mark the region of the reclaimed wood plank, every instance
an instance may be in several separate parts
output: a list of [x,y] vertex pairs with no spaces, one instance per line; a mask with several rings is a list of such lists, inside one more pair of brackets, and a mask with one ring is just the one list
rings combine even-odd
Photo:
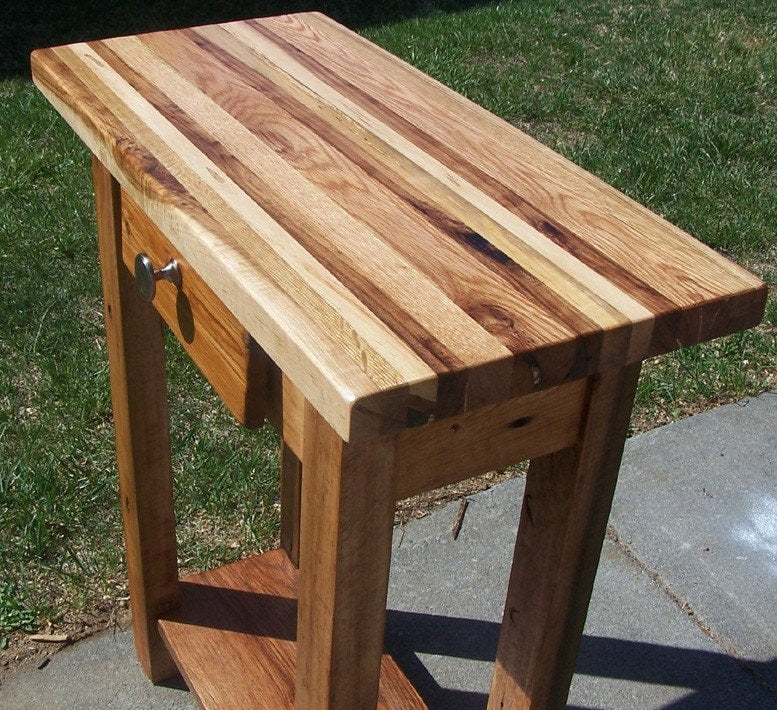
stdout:
[[[259,85],[267,98],[258,110],[252,100],[262,68],[258,57],[243,57],[249,64],[206,39],[203,34],[192,31],[190,41],[173,42],[158,34],[145,36],[143,40],[221,108],[234,118],[225,129],[225,137],[242,125],[253,135],[248,141],[262,144],[262,151],[270,149],[312,183],[323,190],[353,218],[368,226],[426,277],[435,279],[446,295],[490,332],[506,340],[505,344],[513,350],[544,340],[568,336],[577,331],[559,329],[559,301],[543,302],[542,284],[536,280],[520,283],[508,266],[481,259],[476,239],[464,224],[457,224],[440,209],[435,210],[421,189],[407,180],[386,180],[387,166],[364,158],[363,147],[336,129],[333,112],[314,111],[288,93],[283,93],[268,77]],[[505,318],[521,312],[521,319],[537,325],[527,334],[496,326],[498,319],[478,319],[477,312],[488,307],[498,299]],[[486,287],[483,292],[473,293],[466,282],[474,277]],[[224,81],[230,71],[228,87]]]
[[360,444],[345,443],[310,404],[306,404],[305,419],[301,512],[299,602],[297,635],[298,643],[295,705],[301,709],[369,708],[375,706],[384,632],[394,508],[394,442],[391,438]]
[[159,615],[176,607],[179,601],[176,535],[173,505],[164,345],[160,318],[152,306],[141,299],[132,275],[123,264],[121,253],[121,191],[117,182],[97,158],[93,157],[92,164],[107,340],[120,492],[135,646],[138,659],[146,675],[156,682],[176,674],[177,670],[159,635],[156,623]]
[[268,405],[267,418],[273,425],[286,446],[301,460],[303,455],[303,441],[305,400],[299,389],[295,387],[289,378],[283,374],[277,366],[273,364],[270,370],[267,400]]
[[497,118],[320,14],[302,14],[76,44],[33,53],[32,64],[36,83],[144,211],[255,340],[345,440],[365,439],[427,419],[446,418],[756,324],[763,314],[766,292],[759,280]]
[[[93,65],[108,70],[100,58],[93,56],[88,65],[69,48],[38,51],[35,56],[47,58],[36,63],[38,85],[104,163],[124,179],[122,185],[218,295],[276,363],[283,363],[284,370],[329,417],[344,436],[350,436],[352,402],[364,394],[380,390],[361,367],[371,354],[363,351],[361,338],[348,321],[357,319],[352,310],[361,308],[336,279],[327,272],[215,166],[203,159],[194,168],[178,162],[176,149],[188,150],[178,131],[162,132],[162,139],[90,70]],[[408,379],[416,380],[418,367],[428,380],[431,369],[409,356],[402,362],[409,368]],[[146,137],[154,152],[138,144],[126,146],[125,135]],[[52,87],[66,81],[69,89],[62,100]],[[133,103],[146,104],[125,85]],[[328,306],[324,298],[339,299],[337,309]],[[78,45],[79,53],[90,55],[89,47]],[[365,311],[363,316],[374,324],[378,321]],[[271,237],[278,237],[280,244],[265,243]],[[342,356],[353,348],[353,360]],[[394,347],[397,339],[389,337],[385,339]],[[163,119],[147,116],[151,124]],[[311,278],[316,288],[305,283],[305,278]],[[275,329],[272,324],[283,322],[283,328]]]
[[536,459],[530,464],[524,496],[488,707],[493,709],[516,708],[564,708],[567,698],[606,528],[640,369],[640,364],[594,376],[591,380],[580,439],[573,447]]
[[302,465],[300,460],[289,445],[282,439],[280,447],[280,546],[285,549],[290,561],[295,567],[299,566],[301,493]]
[[533,459],[574,445],[579,437],[581,415],[587,390],[586,380],[581,380],[527,395],[401,432],[397,439],[396,499],[401,499],[529,459]]
[[[567,297],[608,331],[629,324],[645,339],[650,332],[652,321],[646,308],[542,235],[521,219],[517,218],[477,185],[462,179],[455,170],[439,161],[424,145],[419,146],[398,130],[389,113],[372,114],[381,103],[371,94],[365,97],[359,92],[343,92],[344,88],[335,71],[328,71],[320,62],[310,61],[292,43],[265,29],[267,22],[239,23],[227,26],[230,33],[239,40],[259,47],[263,55],[284,69],[296,82],[315,94],[325,96],[327,101],[355,123],[367,129],[373,140],[381,141],[383,150],[395,152],[397,158],[406,160],[415,172],[419,166],[427,179],[426,189],[432,194],[445,195],[451,202],[445,206],[458,216],[454,210],[463,209],[481,234],[491,241],[496,251],[521,264],[548,286]],[[303,33],[294,33],[294,41],[302,44],[305,38]],[[609,357],[623,357],[623,353],[613,353]],[[287,18],[282,22],[284,26],[295,18]]]
[[[226,174],[253,198],[307,250],[363,302],[369,302],[373,311],[380,309],[380,319],[422,356],[433,369],[468,367],[485,359],[510,358],[510,352],[446,297],[432,280],[416,269],[383,239],[340,207],[330,194],[335,190],[318,188],[290,163],[287,154],[281,156],[254,136],[249,129],[202,92],[194,92],[184,76],[153,60],[155,55],[134,38],[111,41],[112,50],[144,76],[136,76],[134,82],[145,81],[142,94],[151,95],[153,84],[164,87],[164,97],[158,96],[152,101],[161,114],[172,115],[176,126],[200,150],[214,161],[218,159]],[[285,139],[293,144],[299,141],[294,120],[287,123]],[[200,55],[185,55],[179,60],[184,67]],[[231,91],[230,106],[240,104],[239,92]],[[164,108],[168,99],[178,108],[177,113]],[[261,174],[249,168],[261,164]],[[179,50],[182,43],[176,42],[174,49]]]
[[136,255],[142,252],[148,254],[157,269],[173,258],[177,259],[182,275],[181,289],[168,282],[158,282],[153,304],[203,374],[239,422],[250,429],[260,426],[263,422],[269,363],[267,357],[231,313],[190,266],[182,255],[162,234],[129,195],[123,192],[121,201],[122,219],[122,255],[125,266],[132,272]]
[[[293,33],[296,42],[305,37],[305,46],[317,50],[324,44],[331,49],[325,57],[317,51],[316,56],[357,85],[370,84],[375,76],[381,76],[379,96],[387,105],[434,138],[461,167],[462,154],[475,164],[468,167],[478,181],[499,179],[495,192],[504,191],[504,201],[510,208],[545,231],[548,237],[561,242],[581,259],[608,272],[608,278],[622,280],[625,288],[657,313],[671,305],[691,305],[699,301],[700,294],[710,298],[726,294],[727,281],[745,281],[758,289],[759,280],[656,214],[527,135],[438,82],[317,12],[281,20],[269,17],[264,23]],[[621,247],[626,235],[636,248],[626,254]],[[374,68],[369,74],[359,73],[363,63]],[[697,267],[689,279],[689,267]],[[417,101],[424,99],[421,111]],[[504,150],[514,144],[515,150]]]
[[[283,550],[274,550],[181,580],[181,608],[159,620],[159,626],[165,642],[174,656],[191,691],[203,708],[290,708],[294,706],[294,679],[297,653],[296,626],[298,573]],[[383,654],[377,707],[381,710],[419,710],[426,706],[390,656]]]

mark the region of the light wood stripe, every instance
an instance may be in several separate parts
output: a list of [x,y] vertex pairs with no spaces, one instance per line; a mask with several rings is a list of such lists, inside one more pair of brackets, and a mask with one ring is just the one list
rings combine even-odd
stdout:
[[[200,204],[214,204],[213,210],[223,222],[243,225],[241,230],[219,236],[222,244],[238,250],[251,249],[249,255],[264,269],[263,278],[289,280],[296,301],[326,320],[327,316],[336,319],[329,324],[333,334],[348,326],[348,320],[341,315],[344,311],[353,320],[363,317],[370,319],[371,314],[362,310],[357,314],[352,312],[354,301],[328,272],[321,270],[317,262],[286,233],[212,161],[202,154],[160,113],[128,85],[116,82],[118,75],[104,62],[100,74],[106,88],[114,84],[122,87],[121,99],[135,114],[123,117],[126,125],[154,149],[155,155],[163,156],[166,149],[174,156],[176,150],[197,153],[198,163],[196,171],[173,173]],[[318,296],[327,286],[338,291],[332,298],[340,297],[330,314],[324,309]],[[73,50],[82,52],[82,58],[104,61],[92,48],[85,45],[75,45]],[[405,380],[397,373],[387,372],[377,378],[390,386],[400,384]],[[315,288],[309,288],[298,278],[298,274],[321,279],[322,283],[315,283]],[[346,333],[339,345],[347,348],[349,339],[361,342],[357,334]],[[175,160],[171,157],[163,161],[165,165],[175,166]],[[387,338],[385,330],[378,333],[378,340]],[[419,376],[428,375],[428,369],[420,369]],[[156,130],[152,133],[145,128],[153,124]],[[203,264],[196,264],[197,271],[203,271]],[[261,231],[262,239],[257,238],[257,231]],[[360,359],[363,353],[360,349],[357,354]],[[405,357],[412,353],[406,350]]]
[[305,14],[115,39],[36,52],[32,59],[35,82],[132,198],[301,393],[344,439],[351,440],[455,415],[640,360],[645,357],[755,324],[764,312],[765,290],[758,280],[515,129],[321,15]]
[[[110,47],[126,61],[134,61],[133,67],[164,88],[164,92],[174,104],[169,110],[181,109],[190,119],[189,125],[198,125],[219,144],[217,150],[240,158],[236,165],[262,165],[262,175],[247,170],[229,173],[232,162],[226,156],[220,159],[229,179],[240,183],[251,198],[264,200],[268,210],[285,197],[296,210],[287,217],[276,208],[273,220],[299,226],[294,238],[320,261],[335,253],[338,261],[331,260],[327,265],[329,272],[339,273],[341,282],[353,272],[371,289],[378,289],[376,296],[366,301],[371,304],[378,302],[384,304],[387,318],[397,311],[403,313],[403,319],[416,321],[423,329],[420,337],[437,339],[442,367],[466,367],[488,359],[509,358],[511,353],[472,320],[468,318],[428,279],[420,278],[417,270],[368,230],[351,218],[321,190],[305,179],[286,162],[260,142],[241,124],[204,94],[192,90],[192,86],[179,74],[157,60],[136,38],[110,40]],[[300,225],[318,237],[318,242],[306,240]],[[197,148],[207,152],[203,137]],[[332,232],[331,241],[322,241]],[[272,181],[265,179],[263,175],[272,175]],[[352,293],[358,285],[350,283]],[[188,132],[187,140],[196,137]]]
[[[562,337],[581,333],[580,328],[559,330],[558,323],[570,308],[559,299],[544,304],[542,283],[527,276],[523,284],[508,269],[492,270],[478,260],[464,244],[471,234],[465,225],[455,223],[440,210],[433,214],[423,195],[408,185],[376,179],[385,172],[383,166],[366,164],[356,146],[340,139],[340,134],[304,106],[286,97],[277,86],[267,82],[259,85],[268,99],[259,110],[249,109],[253,88],[240,80],[237,75],[256,85],[256,74],[230,54],[218,61],[213,57],[220,49],[210,44],[204,49],[183,41],[173,44],[158,34],[144,37],[144,41],[177,70],[298,171],[322,189],[329,189],[334,200],[353,217],[366,225],[428,278],[434,278],[446,295],[491,333],[503,338],[506,346],[514,352]],[[493,326],[499,322],[482,318],[482,312],[496,303],[506,318],[524,318],[532,329],[528,334]],[[466,282],[474,275],[484,288],[474,301]],[[227,69],[233,72],[227,93],[222,79]],[[590,329],[597,327],[580,314],[578,320]]]
[[[342,333],[337,329],[350,327],[338,312],[332,311],[334,322],[326,323],[327,309],[322,309],[317,294],[323,286],[317,281],[310,290],[296,277],[299,272],[326,281],[332,277],[304,250],[252,201],[250,197],[215,164],[200,153],[194,172],[180,171],[174,175],[200,204],[209,204],[220,224],[230,224],[230,231],[218,235],[221,248],[230,247],[242,251],[249,244],[248,257],[267,267],[261,278],[277,278],[279,273],[307,314],[312,314],[328,328],[320,332],[317,342],[324,344],[334,335],[335,341],[324,354],[336,358],[340,348],[347,352],[355,346],[359,348],[352,361],[373,374],[375,361],[380,359],[357,334]],[[89,88],[110,104],[111,100],[104,96],[109,87],[120,83],[118,97],[131,111],[121,117],[123,121],[166,165],[175,166],[174,155],[194,150],[187,139],[130,86],[117,80],[118,76],[89,45],[73,45],[72,49],[84,62],[80,68],[83,73],[89,70],[101,77],[102,85],[89,84]],[[405,350],[405,372],[388,380],[384,375],[377,383],[369,382],[357,389],[358,381],[347,369],[341,375],[348,380],[340,385],[347,393],[346,404],[371,395],[378,389],[375,384],[385,387],[414,382],[413,395],[429,402],[424,405],[417,401],[415,405],[433,412],[437,406],[449,410],[444,402],[438,402],[439,383],[435,383],[427,376],[424,380],[407,371],[407,357],[411,365],[418,359],[411,350]],[[466,375],[460,385],[454,386],[454,397],[462,393],[473,402],[489,402],[499,398],[503,388],[498,384],[510,378],[510,353],[502,347],[484,372],[467,375],[466,363],[452,363]],[[292,271],[276,255],[293,255],[296,246],[300,260],[308,259],[307,266],[294,263]],[[281,240],[274,252],[256,249],[277,232]],[[248,221],[255,230],[257,222],[261,226],[262,239],[246,234]],[[402,342],[392,338],[390,333],[378,333],[377,340],[380,344]],[[198,272],[207,274],[208,265],[191,260]],[[347,306],[340,302],[339,311],[348,313]],[[237,310],[247,304],[228,304]],[[458,340],[458,353],[466,341]],[[442,323],[453,322],[450,318],[440,318]],[[357,316],[351,313],[351,322],[357,321]],[[267,349],[269,355],[276,357],[272,349]],[[155,126],[151,132],[145,126]],[[245,223],[241,215],[248,215]],[[233,238],[241,234],[239,241]]]
[[[270,62],[247,45],[237,42],[221,25],[197,29],[197,34],[228,51],[252,70],[285,90],[295,103],[314,113],[329,126],[347,128],[347,138],[354,150],[358,150],[362,165],[372,172],[378,172],[395,192],[423,194],[418,206],[423,213],[437,212],[448,217],[451,222],[465,227],[465,238],[475,237],[489,248],[490,244],[479,236],[478,231],[495,230],[502,233],[505,241],[512,239],[510,233],[477,210],[453,191],[446,190],[439,182],[398,153],[385,146],[359,124],[352,121],[313,92],[307,91]],[[544,303],[557,325],[551,327],[534,312],[527,313],[520,319],[521,329],[512,327],[513,332],[527,332],[532,334],[532,347],[542,346],[543,336],[554,338],[557,347],[567,335],[558,332],[558,325],[562,324],[576,334],[576,339],[602,334],[599,325],[582,313],[566,293],[557,293],[540,279],[527,273],[523,266],[492,247],[492,251],[510,263],[500,273],[511,272],[511,280],[516,272],[527,275],[525,286],[527,298],[537,304]],[[489,254],[482,254],[484,248],[478,244],[476,249],[491,269],[498,261]],[[449,239],[445,255],[451,257],[452,246]],[[539,338],[532,331],[538,326],[542,329]],[[508,288],[515,290],[517,285],[514,279]],[[610,355],[618,357],[617,346]],[[621,338],[610,338],[619,345]],[[503,296],[500,302],[510,298]]]
[[[325,42],[331,50],[316,57],[355,81],[368,84],[374,76],[381,75],[380,97],[438,138],[501,177],[506,183],[521,189],[532,204],[541,204],[567,224],[572,225],[586,241],[594,244],[626,273],[640,274],[645,284],[661,283],[666,294],[677,305],[688,305],[698,300],[701,286],[709,297],[721,294],[721,281],[711,277],[709,270],[719,271],[758,286],[760,281],[737,265],[725,259],[678,228],[558,154],[452,90],[319,13],[311,13],[281,20],[272,17],[261,21],[277,31],[292,29],[295,40],[304,37]],[[620,251],[624,231],[637,242],[651,246],[646,255],[637,250],[630,254]],[[689,280],[681,266],[687,260],[700,266],[699,282]],[[360,75],[356,69],[362,62],[386,71]],[[424,113],[418,110],[418,99],[424,100]],[[516,151],[505,151],[505,145],[516,145]],[[675,279],[664,283],[670,269]],[[306,48],[316,48],[316,44],[303,43]]]
[[[587,334],[594,337],[586,347],[583,342],[586,329],[578,326],[576,339],[566,340],[565,356],[553,356],[555,367],[561,366],[568,375],[582,374],[586,366],[594,366],[597,361],[618,361],[630,356],[627,333],[625,341],[622,333],[613,327],[613,323],[622,328],[633,325],[597,298],[593,298],[593,314],[584,308],[592,303],[592,293],[582,290],[561,271],[548,262],[537,263],[532,254],[516,253],[513,234],[414,162],[382,141],[376,134],[343,113],[340,106],[330,103],[325,88],[319,93],[310,90],[265,56],[266,47],[262,46],[262,51],[233,37],[234,25],[199,27],[196,32],[239,59],[255,71],[282,88],[308,109],[317,113],[330,125],[339,126],[357,146],[362,157],[385,176],[403,176],[427,195],[426,204],[459,222],[467,225],[475,236],[486,233],[497,236],[496,241],[505,246],[508,254],[491,247],[498,256],[507,259],[517,268],[530,271],[534,282],[540,285],[533,293],[533,298],[541,300],[542,289],[551,291],[561,305],[552,309],[556,322],[573,321],[582,314],[594,328]],[[561,381],[540,367],[541,375],[538,381],[545,385]],[[526,391],[526,383],[533,379],[514,375],[513,382],[520,382],[512,392]],[[514,330],[530,330],[535,319],[531,317],[520,321],[520,328],[512,325]],[[548,269],[564,284],[563,289],[546,273]],[[646,322],[641,341],[646,341],[650,325]],[[564,336],[555,335],[557,347],[564,344]],[[247,41],[251,42],[251,28],[246,28]],[[542,358],[532,358],[532,370]],[[542,348],[542,342],[534,340],[534,348]],[[517,369],[524,374],[526,369],[521,362]]]
[[[272,256],[271,252],[251,254],[250,268],[245,255],[234,251],[233,236],[250,227],[234,213],[216,213],[217,221],[195,203],[186,203],[177,208],[176,203],[184,197],[179,193],[164,195],[171,187],[160,173],[161,166],[141,157],[144,170],[152,170],[158,182],[153,181],[149,172],[141,184],[126,182],[123,186],[181,252],[276,362],[280,359],[286,361],[288,376],[296,380],[308,399],[330,413],[335,427],[347,438],[349,434],[351,405],[360,396],[379,389],[353,362],[342,358],[340,350],[330,343],[329,334],[305,315],[306,311],[277,287],[268,272],[258,278],[254,270]],[[175,164],[174,152],[168,143],[145,135],[146,129],[108,90],[90,68],[99,60],[105,73],[108,69],[95,54],[87,66],[71,48],[56,49],[67,65],[75,66],[84,81],[84,93],[78,95],[76,104],[83,106],[93,95],[115,109],[117,115],[101,115],[102,140],[95,140],[90,128],[70,113],[73,109],[52,95],[47,96],[70,121],[95,154],[119,176],[124,174],[110,147],[121,135],[147,136],[161,162],[175,166],[178,173],[170,173],[189,194],[202,196],[214,208],[222,203],[219,191],[230,183],[218,170],[204,171],[211,183]],[[284,330],[267,327],[273,318],[286,321]],[[236,301],[234,295],[246,290],[253,301]],[[264,218],[262,228],[278,229],[269,218]],[[92,53],[86,45],[72,45],[84,55]],[[311,377],[319,370],[332,376],[321,380]],[[299,366],[307,361],[313,364],[314,370],[302,370]],[[70,88],[75,91],[80,81],[73,78]],[[280,269],[284,262],[277,260],[270,266]],[[246,198],[246,206],[262,212]],[[252,244],[257,248],[264,246],[263,239]],[[49,93],[47,86],[38,82],[44,93]],[[128,86],[120,82],[124,91],[132,92]]]
[[[498,384],[510,378],[511,363],[510,359],[511,353],[502,347],[498,354],[501,359],[495,357],[485,370],[470,375],[466,369],[461,368],[462,376],[455,376],[462,382],[454,389],[465,393],[465,397],[473,402],[488,402],[503,395]],[[410,390],[416,401],[420,398],[426,400],[427,404],[423,405],[422,409],[433,411],[443,409],[447,411],[450,405],[439,398],[440,382],[430,389],[429,381],[419,381],[415,384],[408,379],[411,385]],[[455,342],[459,352],[462,351],[462,341],[457,339],[460,334],[454,334],[454,338],[449,339],[451,343]],[[486,335],[474,322],[474,333]],[[426,344],[433,340],[433,335],[423,336]],[[452,396],[447,392],[445,397],[461,398],[455,391]],[[245,146],[234,146],[242,148],[241,154],[245,153]],[[369,396],[369,392],[364,391],[361,396]],[[405,326],[410,317],[405,316]],[[457,411],[457,406],[453,405],[452,411]],[[256,160],[261,160],[265,156],[258,156]],[[414,293],[411,297],[416,298],[418,293]],[[172,81],[175,77],[166,77]],[[485,349],[481,344],[481,353]],[[235,126],[228,126],[231,131]],[[247,183],[244,175],[243,184]],[[315,311],[309,311],[315,316]]]
[[365,108],[341,93],[331,72],[321,77],[311,69],[311,64],[299,61],[300,53],[290,51],[281,38],[266,31],[262,23],[238,23],[225,26],[232,35],[261,50],[262,54],[308,90],[313,91],[399,154],[409,159],[431,178],[466,200],[481,216],[492,219],[501,229],[491,232],[487,229],[479,230],[501,251],[528,268],[546,283],[557,284],[560,292],[606,329],[627,323],[644,326],[635,328],[641,337],[635,345],[637,349],[649,339],[652,313],[605,278],[597,274],[502,206],[496,201],[389,126]]
[[[342,125],[350,136],[355,136],[363,156],[372,158],[384,173],[406,175],[413,184],[420,186],[442,212],[469,226],[475,235],[487,235],[492,251],[530,273],[535,280],[560,298],[564,305],[555,316],[561,321],[573,311],[581,313],[593,323],[602,336],[594,359],[613,360],[633,357],[647,345],[652,325],[649,320],[633,323],[594,293],[583,287],[558,267],[516,239],[512,231],[484,212],[462,193],[461,180],[433,160],[425,161],[417,156],[422,153],[388,129],[386,129],[407,151],[414,154],[411,159],[383,139],[381,126],[367,127],[368,120],[361,122],[343,111],[343,102],[357,117],[365,113],[311,76],[303,67],[296,67],[291,77],[285,56],[268,41],[261,45],[261,53],[251,44],[256,36],[251,27],[239,25],[204,27],[196,31],[237,56],[252,68],[281,86],[303,104],[320,112],[333,125]],[[617,328],[630,327],[632,346],[624,342]],[[423,162],[437,165],[444,174],[443,178],[429,171]],[[517,229],[529,228],[522,221],[510,216]],[[246,37],[237,44],[235,32]],[[543,377],[543,382],[553,383],[552,377]],[[298,72],[308,81],[299,81]]]

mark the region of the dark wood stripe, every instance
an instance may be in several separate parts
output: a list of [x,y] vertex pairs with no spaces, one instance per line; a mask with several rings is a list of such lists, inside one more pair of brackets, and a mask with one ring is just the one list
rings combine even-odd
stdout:
[[154,157],[135,142],[128,139],[131,132],[116,115],[109,110],[71,69],[53,50],[41,50],[47,53],[46,62],[36,68],[36,78],[46,83],[50,90],[73,109],[92,131],[98,134],[111,151],[116,160],[127,165],[126,175],[136,189],[147,194],[151,187],[153,193],[162,199],[180,202],[188,209],[193,206],[186,190]]
[[[401,230],[388,229],[363,211],[357,210],[335,190],[331,196],[357,220],[378,231],[382,239],[389,243],[421,272],[433,280],[438,279],[447,296],[483,327],[515,352],[536,346],[538,341],[564,335],[564,328],[570,333],[589,333],[597,330],[598,326],[464,224],[446,215],[443,209],[426,198],[406,180],[390,173],[387,167],[370,160],[351,139],[336,130],[321,117],[287,94],[269,80],[196,33],[192,33],[206,54],[201,62],[216,56],[221,66],[229,70],[231,93],[239,93],[240,88],[234,78],[239,76],[245,88],[261,91],[286,121],[291,121],[310,130],[309,138],[336,151],[339,164],[350,163],[353,167],[342,173],[361,174],[377,183],[375,189],[383,188],[387,200],[399,201],[393,219],[397,225],[401,223],[404,205],[439,235],[426,230],[420,239],[396,238]],[[202,67],[199,63],[196,70],[182,66],[178,69],[226,111],[310,179],[323,185],[320,175],[306,167],[310,156],[296,154],[282,136],[264,126],[254,113],[243,108],[240,102],[223,100],[225,95],[217,83],[197,74]],[[455,275],[450,279],[441,280],[455,262],[456,270],[480,277],[484,292],[475,291]],[[538,326],[535,332],[520,331],[508,323],[520,318],[521,311],[525,320]],[[548,322],[558,323],[560,332],[549,333]],[[493,317],[496,299],[501,303],[498,318]],[[489,300],[486,290],[489,285],[494,289],[494,298]],[[427,237],[434,239],[434,245],[419,243]],[[515,314],[510,311],[510,300],[517,301]],[[418,230],[414,224],[406,225],[406,230]],[[457,251],[449,239],[462,246]]]
[[593,270],[602,275],[652,312],[659,313],[676,308],[677,304],[651,286],[625,270],[619,264],[518,194],[499,180],[463,158],[460,154],[395,112],[373,95],[366,92],[262,24],[260,20],[252,20],[247,23],[266,38],[292,56],[322,80],[365,109],[434,158],[475,185],[484,185],[489,196],[570,253]]
[[291,214],[278,195],[274,184],[253,172],[237,157],[228,152],[164,93],[121,60],[111,49],[101,42],[92,42],[89,46],[117,72],[205,155],[216,163],[242,189],[260,204],[267,213],[350,291],[361,302],[394,333],[408,344],[419,357],[435,371],[462,370],[465,366],[458,356],[430,333],[369,279],[323,243],[316,227],[304,213]]
[[[210,232],[221,235],[242,258],[251,258],[235,240],[230,240],[220,222],[191,197],[185,187],[146,149],[123,138],[132,132],[111,113],[112,129],[97,128],[101,134],[112,136],[109,144],[113,146],[115,156],[133,167],[132,178],[148,175],[153,178],[142,183],[135,179],[136,188],[143,192],[156,194],[159,198],[178,205]],[[544,386],[569,379],[574,375],[593,372],[598,359],[602,335],[597,332],[575,344],[574,354],[570,354],[569,346],[562,342],[545,349],[541,348],[527,360],[525,354],[519,352],[515,361],[513,378],[509,386],[512,393],[526,392]],[[438,418],[457,412],[461,407],[463,394],[466,390],[467,372],[459,370],[438,379],[436,402],[429,413]],[[52,62],[58,66],[56,81],[59,92],[65,96],[75,95],[78,103],[91,106],[93,110],[84,116],[103,115],[107,112],[103,104],[98,104],[90,90],[76,77],[66,65],[55,58]],[[93,44],[92,48],[106,61],[111,57],[122,71],[134,72],[108,49]],[[555,372],[553,367],[545,367],[545,361],[552,363],[564,362],[552,379],[546,378],[544,372]],[[63,79],[68,82],[68,91],[62,91]]]
[[[333,128],[325,120],[280,89],[268,79],[195,32],[185,32],[206,54],[202,56],[202,63],[215,56],[229,72],[231,97],[241,89],[234,78],[240,77],[246,89],[258,90],[276,106],[286,120],[308,128],[314,140],[323,140],[338,153],[338,158],[351,163],[356,169],[381,186],[439,233],[438,243],[444,249],[422,248],[418,241],[396,238],[393,230],[382,229],[379,234],[424,274],[433,279],[441,279],[455,259],[462,270],[480,276],[482,286],[491,284],[495,290],[493,300],[454,278],[440,283],[449,297],[486,330],[497,337],[515,353],[536,347],[538,343],[568,334],[588,334],[594,336],[599,332],[598,326],[467,225],[447,215],[443,209],[424,196],[406,180],[390,172],[386,166],[374,163],[347,137]],[[190,80],[195,81],[200,89],[260,139],[314,181],[320,177],[304,169],[308,155],[297,156],[282,136],[267,128],[237,101],[226,101],[218,83],[199,74],[202,64],[195,69],[188,64],[177,68]],[[332,190],[334,199],[355,218],[373,228],[377,224],[368,215],[355,213],[351,205]],[[514,327],[517,319],[538,326],[534,332]],[[549,333],[548,322],[558,323],[560,332]],[[514,306],[524,313],[511,312],[509,299],[521,301]],[[449,238],[463,247],[457,251],[445,238]],[[492,273],[490,277],[483,267]]]
[[[490,173],[493,167],[507,184],[520,183],[522,193],[531,195],[532,204],[544,205],[546,198],[550,199],[549,210],[561,223],[576,225],[573,229],[618,263],[623,259],[623,268],[636,274],[642,282],[657,289],[681,309],[698,302],[699,298],[723,296],[722,284],[733,278],[736,282],[743,276],[720,260],[711,250],[698,249],[698,243],[685,232],[595,177],[471,102],[461,98],[456,92],[345,27],[320,14],[309,13],[285,18],[266,18],[261,21],[309,48],[320,60],[386,99],[401,116],[410,113],[437,136],[463,153],[476,143],[485,146],[477,155],[487,155],[485,169]],[[346,70],[352,65],[385,66],[387,59],[393,70],[390,75],[382,74],[379,83],[370,79],[378,74],[377,70],[368,74]],[[448,129],[437,130],[437,116],[450,116],[446,127],[458,137],[448,139]],[[520,152],[516,155],[505,151],[506,140]],[[552,194],[542,194],[545,183],[556,186]],[[332,48],[326,53],[317,53],[318,44]],[[568,197],[574,209],[568,212],[564,203]],[[562,204],[553,204],[558,196],[562,197]],[[532,155],[540,161],[535,166]],[[624,258],[623,250],[632,254]],[[431,124],[426,120],[435,115]]]
[[[45,70],[52,89],[61,99],[78,104],[82,109],[79,114],[105,141],[111,148],[115,159],[131,168],[121,173],[129,179],[137,190],[167,203],[174,204],[183,211],[190,215],[210,233],[225,235],[224,227],[197,201],[192,198],[187,190],[180,182],[151,152],[138,142],[126,138],[133,133],[120,119],[107,108],[69,67],[52,52],[47,58]],[[88,45],[97,52],[99,43],[93,42]],[[239,244],[231,240],[229,244],[239,251]],[[56,67],[56,77],[49,73],[50,67]],[[243,251],[240,256],[247,259],[249,254]],[[100,116],[101,125],[96,121],[95,116]],[[90,110],[84,111],[83,106],[89,106]],[[51,84],[56,79],[55,89]]]
[[[46,60],[46,66],[37,76],[40,81],[45,75],[53,92],[63,100],[78,104],[82,117],[110,148],[116,161],[127,168],[122,173],[139,192],[167,204],[174,205],[209,232],[219,237],[223,243],[227,243],[242,260],[249,262],[254,256],[243,248],[238,240],[231,239],[223,224],[191,196],[189,192],[167,168],[144,145],[126,138],[134,132],[108,109],[62,60],[53,55]],[[284,292],[283,286],[273,278],[270,270],[264,270],[263,277],[279,291]],[[98,51],[100,43],[89,43],[92,50]],[[317,294],[312,293],[312,298],[321,299]],[[57,72],[51,73],[51,67],[55,67]],[[322,302],[320,308],[328,307]],[[372,357],[380,358],[375,352]]]
[[[130,168],[122,172],[139,192],[169,204],[173,204],[187,214],[192,216],[207,231],[220,236],[228,236],[223,225],[204,208],[201,203],[192,198],[189,192],[180,182],[150,151],[137,141],[127,139],[133,133],[123,122],[95,97],[94,93],[75,75],[68,66],[56,57],[46,62],[57,67],[57,87],[54,92],[63,99],[75,99],[80,106],[90,106],[91,111],[82,111],[79,115],[92,124],[93,129],[100,133],[112,150],[115,159]],[[245,259],[251,258],[249,254],[240,250],[239,242],[229,240],[230,245]],[[100,127],[94,119],[97,114],[106,123]],[[92,42],[88,45],[97,53],[99,42]]]

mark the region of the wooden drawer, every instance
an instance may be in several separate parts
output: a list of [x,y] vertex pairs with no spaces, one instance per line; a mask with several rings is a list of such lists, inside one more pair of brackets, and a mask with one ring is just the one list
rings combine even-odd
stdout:
[[261,425],[263,421],[267,382],[268,358],[248,333],[137,204],[125,191],[121,193],[123,262],[133,274],[136,255],[142,251],[149,256],[157,269],[173,257],[178,261],[181,273],[180,288],[166,281],[158,281],[153,303],[157,310],[232,413],[245,426],[251,428]]

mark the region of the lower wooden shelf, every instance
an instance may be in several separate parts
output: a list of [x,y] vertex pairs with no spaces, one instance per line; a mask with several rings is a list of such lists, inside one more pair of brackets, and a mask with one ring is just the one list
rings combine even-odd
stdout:
[[[180,580],[181,607],[158,622],[162,637],[191,691],[205,708],[293,708],[296,654],[297,572],[283,550],[275,550]],[[378,708],[426,708],[425,704],[390,656],[384,655],[382,661]]]

